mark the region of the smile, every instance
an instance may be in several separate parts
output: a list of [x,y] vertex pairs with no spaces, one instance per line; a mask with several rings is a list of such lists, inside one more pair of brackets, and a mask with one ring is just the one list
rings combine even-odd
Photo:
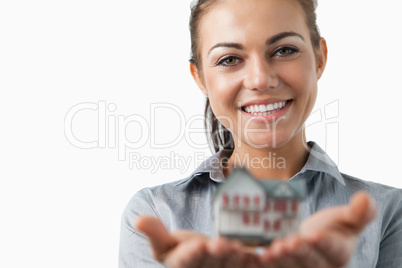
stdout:
[[241,109],[246,112],[255,116],[264,116],[269,115],[275,113],[279,111],[284,107],[286,106],[286,104],[290,101],[281,101],[283,102],[278,102],[272,103],[265,105],[259,104],[261,105],[250,105],[242,107]]

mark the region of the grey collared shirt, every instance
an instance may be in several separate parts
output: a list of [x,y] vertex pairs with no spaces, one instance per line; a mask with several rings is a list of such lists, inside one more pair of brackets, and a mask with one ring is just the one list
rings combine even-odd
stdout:
[[[402,190],[376,183],[361,180],[339,172],[335,164],[317,144],[309,141],[310,154],[305,166],[290,180],[297,180],[304,181],[307,187],[307,197],[302,203],[300,208],[303,219],[319,210],[330,207],[345,204],[356,191],[362,190],[366,191],[376,200],[378,207],[378,217],[367,226],[359,238],[359,243],[355,253],[348,267],[365,267],[398,268],[402,267]],[[181,229],[190,229],[208,236],[213,236],[212,197],[218,184],[223,183],[225,179],[220,164],[223,158],[228,158],[233,151],[227,150],[221,150],[206,160],[188,177],[178,181],[140,190],[133,197],[129,202],[122,216],[119,258],[119,268],[137,267],[142,268],[166,267],[154,260],[147,238],[133,227],[133,223],[138,216],[145,215],[155,216],[161,220],[169,231]]]

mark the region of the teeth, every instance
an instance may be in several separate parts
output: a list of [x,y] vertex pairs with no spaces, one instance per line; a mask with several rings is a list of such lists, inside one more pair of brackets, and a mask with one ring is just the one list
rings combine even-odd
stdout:
[[273,104],[269,104],[266,106],[268,111],[270,111],[274,110],[274,105]]
[[259,105],[259,110],[260,112],[264,112],[267,111],[267,106],[263,105]]
[[276,110],[281,109],[286,105],[287,101],[282,101],[284,102],[279,102],[273,103],[266,105],[251,105],[244,108],[245,111],[254,115],[263,116],[276,112]]

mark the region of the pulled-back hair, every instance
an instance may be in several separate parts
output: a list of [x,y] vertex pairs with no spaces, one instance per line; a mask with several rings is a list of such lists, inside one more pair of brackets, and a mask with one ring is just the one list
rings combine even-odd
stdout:
[[[193,2],[191,9],[190,21],[189,23],[191,39],[191,55],[190,62],[194,64],[201,74],[201,58],[199,48],[199,33],[201,21],[211,8],[221,3],[226,0],[200,0]],[[234,143],[232,134],[226,127],[221,124],[214,114],[210,105],[208,97],[206,100],[204,114],[205,117],[204,126],[206,130],[208,142],[215,152],[217,152],[222,149],[234,149]],[[319,46],[321,36],[316,21],[316,14],[317,0],[293,0],[300,4],[305,14],[306,23],[309,30],[311,42],[314,48],[318,50]]]

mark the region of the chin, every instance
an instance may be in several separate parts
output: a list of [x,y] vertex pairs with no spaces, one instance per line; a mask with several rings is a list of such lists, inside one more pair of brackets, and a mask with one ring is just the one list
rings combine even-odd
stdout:
[[257,135],[256,136],[254,132],[254,135],[249,135],[249,139],[245,139],[242,141],[246,143],[251,147],[256,148],[260,148],[275,149],[280,148],[287,144],[290,140],[290,138],[288,138],[282,135],[277,134],[275,135],[263,133]]

